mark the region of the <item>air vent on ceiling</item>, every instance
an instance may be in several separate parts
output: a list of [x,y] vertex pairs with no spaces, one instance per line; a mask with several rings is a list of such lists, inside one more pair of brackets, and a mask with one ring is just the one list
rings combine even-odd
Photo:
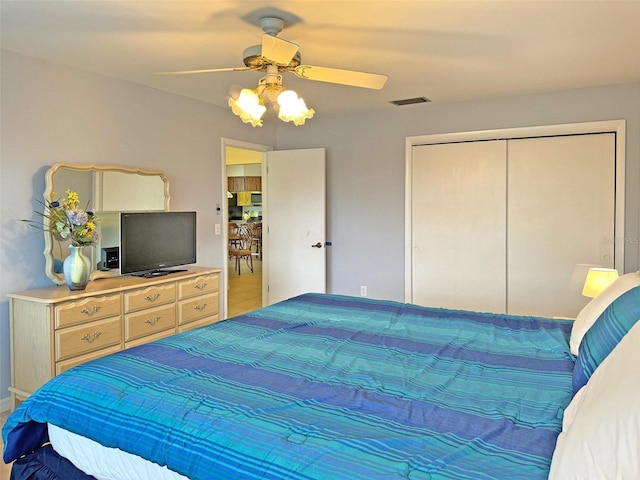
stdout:
[[400,106],[409,105],[421,103],[428,103],[432,101],[425,97],[416,97],[414,98],[403,99],[391,101],[389,102],[395,105]]

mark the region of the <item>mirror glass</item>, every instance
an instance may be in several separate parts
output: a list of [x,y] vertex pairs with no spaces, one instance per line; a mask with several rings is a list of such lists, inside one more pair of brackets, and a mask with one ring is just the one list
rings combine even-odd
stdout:
[[[98,226],[101,236],[100,243],[94,247],[86,247],[83,252],[91,259],[93,267],[91,279],[110,277],[119,275],[119,269],[104,261],[108,254],[119,247],[119,212],[124,211],[169,211],[169,182],[164,172],[129,168],[125,167],[64,164],[56,164],[46,172],[46,187],[43,196],[46,203],[66,196],[66,190],[76,191],[80,200],[80,206],[93,210],[101,220]],[[59,285],[66,284],[61,265],[69,252],[69,241],[61,241],[45,230],[45,268],[47,276]]]

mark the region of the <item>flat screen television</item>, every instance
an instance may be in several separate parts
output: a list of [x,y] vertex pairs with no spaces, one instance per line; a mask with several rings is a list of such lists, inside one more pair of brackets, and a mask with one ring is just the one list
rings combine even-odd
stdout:
[[120,212],[120,273],[144,276],[151,276],[162,275],[180,270],[166,270],[167,268],[196,263],[196,212]]

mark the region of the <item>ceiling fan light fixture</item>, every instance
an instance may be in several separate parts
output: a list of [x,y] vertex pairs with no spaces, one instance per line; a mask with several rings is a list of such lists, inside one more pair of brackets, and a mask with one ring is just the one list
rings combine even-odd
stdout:
[[282,84],[282,77],[278,75],[268,75],[260,80],[256,89],[242,89],[239,95],[232,95],[228,101],[233,113],[241,118],[244,123],[249,123],[254,127],[263,125],[262,117],[269,106],[278,113],[278,118],[285,122],[292,122],[297,126],[303,125],[306,120],[314,117],[315,111],[307,107],[304,99],[299,97],[295,91],[286,89]]
[[253,89],[242,89],[237,99],[230,97],[228,103],[235,115],[239,116],[244,123],[250,123],[253,127],[262,126],[263,123],[261,119],[266,110],[262,99]]
[[298,23],[300,19],[282,12],[271,9],[272,13],[258,19],[263,32],[261,44],[251,46],[245,49],[243,55],[244,67],[232,67],[166,72],[158,72],[165,75],[200,74],[206,73],[240,71],[258,71],[266,73],[255,89],[243,89],[240,95],[232,94],[227,101],[234,114],[240,117],[244,123],[249,123],[255,127],[264,124],[261,119],[269,106],[283,122],[293,122],[296,126],[303,125],[306,120],[314,116],[315,111],[307,107],[303,99],[298,97],[295,91],[289,94],[283,86],[281,73],[291,73],[299,78],[329,83],[372,89],[382,89],[388,79],[387,75],[358,71],[308,65],[301,65],[301,56],[298,44],[277,37],[287,23],[291,24]]
[[292,90],[284,90],[278,97],[277,101],[280,108],[278,118],[286,122],[292,122],[297,126],[303,125],[307,119],[313,118],[315,112],[313,109],[309,109],[306,105],[303,98],[298,97],[297,93]]

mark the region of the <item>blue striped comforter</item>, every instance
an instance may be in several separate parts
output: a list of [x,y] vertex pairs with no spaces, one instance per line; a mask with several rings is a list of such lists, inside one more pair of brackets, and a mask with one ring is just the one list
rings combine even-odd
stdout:
[[451,479],[546,479],[564,408],[572,396],[571,376],[574,360],[568,349],[569,321],[425,308],[401,303],[333,295],[308,294],[244,315],[89,362],[56,377],[28,399],[9,417],[3,431],[5,461],[10,461],[47,441],[46,422],[154,461],[193,479]]

